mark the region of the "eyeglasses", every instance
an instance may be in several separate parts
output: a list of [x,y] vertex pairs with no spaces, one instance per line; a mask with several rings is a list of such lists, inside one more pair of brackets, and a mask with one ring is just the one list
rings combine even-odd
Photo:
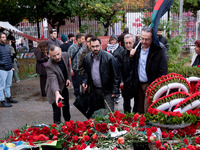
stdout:
[[146,38],[148,39],[144,38],[141,37],[141,41],[145,41],[148,42],[152,39],[150,39]]
[[53,32],[57,31],[55,30],[57,29],[52,29]]
[[96,46],[91,46],[91,48],[97,48],[101,46],[99,45],[94,45]]

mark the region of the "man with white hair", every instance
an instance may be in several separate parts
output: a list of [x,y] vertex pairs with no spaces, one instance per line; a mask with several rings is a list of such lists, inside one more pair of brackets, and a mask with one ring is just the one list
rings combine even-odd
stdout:
[[121,80],[120,87],[122,92],[122,96],[124,100],[123,107],[125,113],[131,113],[131,98],[133,98],[133,92],[130,92],[130,78],[131,69],[133,65],[132,62],[132,58],[130,56],[130,52],[133,48],[133,46],[135,42],[135,37],[131,34],[126,34],[124,37],[125,50],[123,51],[121,56],[119,60],[121,65],[120,69],[121,75]]

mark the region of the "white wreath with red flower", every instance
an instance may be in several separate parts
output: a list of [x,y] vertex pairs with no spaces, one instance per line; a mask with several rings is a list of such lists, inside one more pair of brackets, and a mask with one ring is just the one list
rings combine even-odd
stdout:
[[[196,77],[185,78],[181,75],[173,73],[169,74],[161,77],[157,79],[151,84],[149,86],[146,92],[147,99],[150,106],[149,105],[148,113],[152,114],[153,115],[161,114],[165,114],[168,116],[173,115],[170,117],[177,116],[181,117],[181,114],[186,113],[190,110],[192,110],[200,108],[200,92],[197,91],[200,91],[200,78]],[[195,89],[194,86],[192,91],[191,89],[191,83],[195,84]],[[191,124],[185,124],[183,125],[179,125],[183,127],[190,125]],[[166,125],[170,127],[172,126],[168,125]],[[158,121],[157,126],[159,123]]]

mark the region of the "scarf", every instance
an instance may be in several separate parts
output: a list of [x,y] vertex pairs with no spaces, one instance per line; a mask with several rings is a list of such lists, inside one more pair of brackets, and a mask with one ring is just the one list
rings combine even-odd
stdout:
[[118,47],[119,45],[119,43],[114,44],[116,45],[108,44],[107,45],[107,51],[109,51],[113,53]]

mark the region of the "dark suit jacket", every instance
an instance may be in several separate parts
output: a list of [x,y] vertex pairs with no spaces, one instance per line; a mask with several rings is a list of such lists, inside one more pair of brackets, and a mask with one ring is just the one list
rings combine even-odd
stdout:
[[[46,68],[47,76],[46,89],[47,98],[50,104],[53,104],[55,101],[55,93],[56,91],[60,91],[60,93],[61,93],[66,85],[66,82],[62,72],[58,64],[53,61],[54,60],[50,58],[47,63]],[[70,70],[69,57],[67,53],[65,52],[63,52],[62,55],[62,59],[66,67],[67,72],[67,76],[68,75],[66,79],[69,79],[71,82],[71,75]]]
[[[148,83],[151,84],[154,80],[163,75],[169,74],[168,73],[168,63],[165,50],[165,47],[163,47],[161,48],[154,45],[152,41],[151,47],[150,45],[149,53],[147,59],[146,67],[146,71],[148,79]],[[135,82],[139,82],[138,72],[139,58],[140,58],[141,44],[138,47],[134,56],[134,67],[133,76],[134,74],[133,80]]]

